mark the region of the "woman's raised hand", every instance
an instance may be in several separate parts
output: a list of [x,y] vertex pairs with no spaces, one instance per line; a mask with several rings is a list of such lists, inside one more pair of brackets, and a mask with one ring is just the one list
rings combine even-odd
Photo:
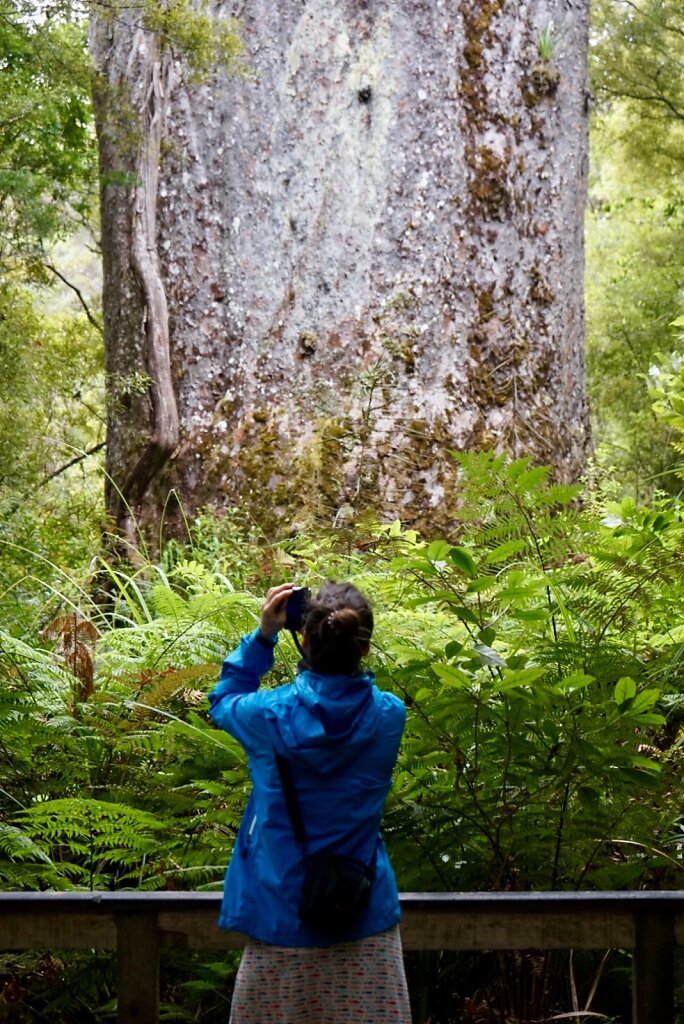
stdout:
[[294,589],[294,583],[284,583],[270,589],[267,593],[261,612],[260,631],[265,638],[272,640],[285,625],[287,601]]

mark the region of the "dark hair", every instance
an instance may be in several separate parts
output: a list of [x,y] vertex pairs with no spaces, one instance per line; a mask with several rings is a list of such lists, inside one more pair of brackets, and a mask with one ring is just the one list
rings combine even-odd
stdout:
[[371,638],[373,627],[373,614],[370,604],[364,595],[352,584],[327,582],[310,601],[303,625],[307,637],[306,660],[307,667],[322,674],[354,674],[359,670],[360,662]]

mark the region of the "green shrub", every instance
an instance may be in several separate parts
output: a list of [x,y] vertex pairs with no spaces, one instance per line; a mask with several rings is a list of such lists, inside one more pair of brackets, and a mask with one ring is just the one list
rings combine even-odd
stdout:
[[[75,588],[73,603],[56,616],[52,596],[42,607],[42,638],[0,631],[0,747],[0,884],[6,888],[219,888],[250,785],[243,750],[208,722],[205,699],[225,652],[254,626],[266,586],[288,577],[315,586],[327,577],[350,578],[370,595],[376,607],[377,628],[371,657],[379,685],[401,694],[409,709],[406,734],[383,829],[402,890],[447,890],[681,887],[684,606],[684,524],[679,501],[662,498],[646,509],[628,500],[608,506],[577,488],[552,484],[549,470],[486,453],[459,457],[461,486],[452,539],[424,541],[398,523],[269,545],[250,536],[236,515],[213,534],[207,516],[190,526],[189,544],[167,546],[158,562],[134,570],[99,560],[99,570],[111,581],[109,608],[89,603],[87,587]],[[298,654],[284,637],[268,686],[291,679]],[[568,972],[555,955],[557,985],[552,997],[567,1008],[561,982]],[[443,974],[432,985],[434,999],[443,998]],[[418,972],[426,981],[434,969],[425,962]]]

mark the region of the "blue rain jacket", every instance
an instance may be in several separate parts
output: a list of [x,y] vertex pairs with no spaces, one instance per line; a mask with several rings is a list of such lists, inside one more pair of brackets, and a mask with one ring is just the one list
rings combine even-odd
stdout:
[[[401,916],[395,878],[379,832],[383,805],[388,792],[405,720],[405,707],[399,698],[374,686],[372,673],[365,672],[354,675],[321,675],[305,669],[291,684],[258,691],[260,679],[274,662],[273,646],[255,631],[224,661],[219,683],[209,695],[211,718],[242,744],[249,756],[249,769],[253,785],[226,875],[219,925],[271,944],[294,947],[320,947],[373,935],[395,925]],[[370,905],[353,929],[334,940],[298,920],[298,906],[304,871],[302,853],[294,838],[274,755],[276,750],[290,762],[294,785],[301,808],[310,854],[329,845],[368,864],[377,852],[376,877],[372,885]]]

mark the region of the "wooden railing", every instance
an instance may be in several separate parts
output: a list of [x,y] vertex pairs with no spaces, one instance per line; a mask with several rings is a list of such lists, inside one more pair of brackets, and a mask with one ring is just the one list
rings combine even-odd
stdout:
[[[684,945],[684,891],[671,892],[493,893],[402,894],[401,936],[405,950],[486,950],[625,949],[633,951],[633,1024],[674,1024],[674,947]],[[157,1024],[159,1009],[159,951],[166,948],[209,949],[241,948],[246,938],[241,934],[217,929],[220,895],[211,893],[81,893],[0,893],[0,950],[97,949],[118,951],[118,1024]]]

